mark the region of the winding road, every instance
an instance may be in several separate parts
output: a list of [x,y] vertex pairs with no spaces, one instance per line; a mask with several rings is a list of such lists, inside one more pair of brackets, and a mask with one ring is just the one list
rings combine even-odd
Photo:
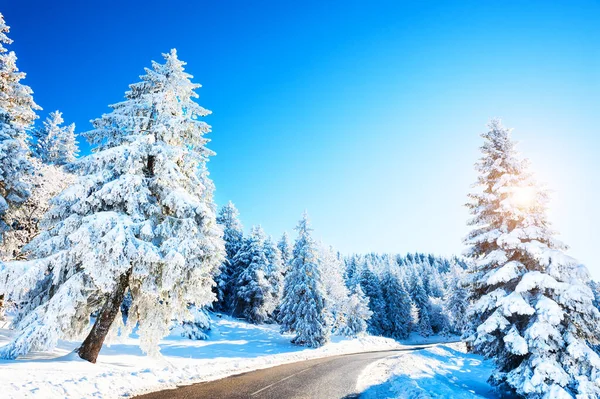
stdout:
[[214,381],[185,386],[175,389],[156,392],[136,397],[138,399],[292,399],[326,399],[359,398],[355,388],[358,378],[362,370],[370,364],[381,359],[403,352],[418,350],[424,347],[412,347],[398,350],[375,352],[370,352],[330,357],[288,364],[237,375]]

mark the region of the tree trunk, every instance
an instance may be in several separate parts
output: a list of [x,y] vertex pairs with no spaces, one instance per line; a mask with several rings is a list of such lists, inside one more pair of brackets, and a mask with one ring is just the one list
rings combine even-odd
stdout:
[[107,299],[100,312],[90,332],[80,347],[77,351],[78,355],[83,359],[92,363],[96,363],[97,358],[112,324],[118,314],[120,307],[125,295],[132,269],[129,269],[126,273],[120,276],[118,283],[114,290]]
[[2,294],[0,296],[0,321],[4,321],[5,319],[5,311],[4,300],[5,296],[6,295]]

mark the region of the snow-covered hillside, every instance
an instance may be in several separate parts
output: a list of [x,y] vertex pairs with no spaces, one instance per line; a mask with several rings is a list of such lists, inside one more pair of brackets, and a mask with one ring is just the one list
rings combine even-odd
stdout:
[[[113,398],[170,388],[180,385],[218,379],[230,375],[296,361],[341,354],[375,350],[383,350],[401,347],[397,342],[390,339],[370,336],[354,339],[332,336],[332,342],[318,349],[309,349],[291,344],[289,335],[280,335],[277,325],[254,325],[224,316],[213,316],[213,328],[209,333],[209,340],[197,341],[181,338],[177,330],[160,342],[162,358],[152,358],[144,355],[140,350],[137,336],[133,335],[120,343],[103,347],[96,365],[84,361],[72,353],[79,343],[61,341],[57,349],[50,353],[35,353],[18,360],[0,361],[0,385],[2,389],[2,398]],[[4,345],[10,338],[12,331],[0,328],[0,345]]]
[[361,374],[357,388],[363,392],[361,399],[427,399],[431,398],[448,399],[463,399],[498,398],[487,381],[493,369],[493,364],[489,361],[485,361],[479,356],[466,353],[464,344],[458,343],[438,346],[387,358],[370,366]]

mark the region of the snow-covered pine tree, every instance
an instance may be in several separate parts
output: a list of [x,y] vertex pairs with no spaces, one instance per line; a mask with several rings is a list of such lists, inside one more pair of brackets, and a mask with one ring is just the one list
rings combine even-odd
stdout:
[[32,92],[29,86],[24,85],[20,82],[25,78],[25,73],[19,71],[16,65],[17,57],[13,51],[9,51],[5,46],[13,42],[7,35],[9,28],[6,24],[3,15],[0,13],[0,243],[3,233],[10,229],[10,222],[5,219],[6,213],[9,209],[17,207],[24,203],[29,196],[29,187],[24,179],[33,171],[28,154],[27,142],[28,136],[27,131],[32,125],[37,116],[35,111],[42,109],[33,101]]
[[469,247],[468,254],[475,262],[472,277],[474,303],[470,312],[471,334],[468,339],[476,351],[495,361],[497,368],[489,380],[501,390],[512,392],[527,398],[600,398],[600,356],[590,347],[598,342],[597,328],[600,318],[598,311],[592,304],[593,295],[587,284],[589,279],[587,269],[565,254],[566,246],[555,239],[546,216],[548,196],[533,180],[526,161],[522,160],[517,152],[509,129],[504,128],[498,120],[492,120],[483,136],[482,156],[476,166],[479,175],[477,184],[480,189],[470,195],[469,207],[473,216],[469,224],[474,227],[465,242]]
[[382,294],[385,299],[386,312],[387,322],[385,323],[386,329],[383,333],[385,336],[396,339],[407,339],[411,330],[411,303],[409,295],[404,288],[402,283],[396,275],[391,270],[385,271],[381,282]]
[[465,330],[467,325],[467,320],[466,316],[470,298],[466,278],[466,271],[456,263],[453,263],[446,277],[447,282],[447,286],[444,298],[444,303],[445,313],[449,319],[449,325],[450,329],[449,333],[453,333],[461,335]]
[[343,261],[336,252],[333,247],[318,243],[319,253],[319,262],[321,275],[327,298],[328,312],[332,317],[332,331],[335,332],[344,324],[344,314],[346,303],[349,299],[349,291],[345,284],[343,273],[345,266]]
[[59,166],[43,164],[38,158],[31,158],[33,172],[25,176],[23,180],[30,188],[31,195],[21,206],[12,208],[7,211],[5,218],[13,228],[4,234],[4,241],[0,249],[0,260],[4,261],[19,260],[26,260],[26,253],[22,250],[32,239],[40,233],[40,223],[50,206],[50,201],[59,193],[74,182],[74,176]]
[[309,225],[308,216],[305,212],[297,227],[298,237],[295,242],[291,267],[285,278],[285,284],[280,313],[281,333],[291,332],[296,334],[292,341],[295,344],[313,347],[319,347],[328,342],[331,328],[330,317],[327,312],[326,294],[323,286],[319,264],[317,245],[311,235],[312,230]]
[[59,111],[51,113],[44,123],[44,127],[36,130],[32,134],[37,140],[33,152],[36,157],[29,158],[33,170],[22,179],[30,188],[30,196],[21,206],[11,208],[6,214],[5,219],[13,228],[4,234],[4,244],[0,252],[0,259],[5,260],[25,259],[25,254],[20,250],[39,233],[40,229],[39,225],[44,215],[50,209],[50,200],[74,181],[73,176],[65,170],[62,166],[73,161],[79,152],[74,132],[75,125],[61,126],[63,122],[62,115]]
[[287,232],[283,232],[282,236],[277,244],[277,248],[279,249],[283,266],[283,273],[285,277],[285,275],[289,269],[291,261],[293,256],[292,251],[292,246]]
[[[31,243],[33,260],[25,264],[16,262],[8,269],[25,270],[11,287],[17,299],[25,294],[29,306],[25,307],[16,324],[17,334],[11,343],[1,348],[2,358],[13,358],[33,350],[45,350],[54,346],[59,338],[79,338],[88,330],[90,313],[98,311],[96,321],[77,353],[86,360],[94,362],[109,331],[120,327],[119,307],[128,288],[132,293],[132,302],[128,317],[128,327],[137,326],[142,349],[148,353],[156,353],[158,340],[168,333],[173,319],[183,321],[190,318],[189,305],[204,306],[215,300],[211,288],[225,252],[221,228],[217,225],[215,207],[212,201],[212,186],[207,179],[205,164],[213,153],[206,146],[210,126],[198,119],[210,113],[192,100],[198,96],[195,91],[200,85],[192,83],[176,53],[172,51],[164,56],[165,64],[153,62],[140,83],[132,84],[123,102],[111,106],[113,112],[93,121],[94,129],[84,134],[96,148],[93,154],[77,160],[73,167],[78,181],[57,197],[45,218],[45,231]],[[10,273],[2,282],[15,282]],[[28,279],[38,283],[22,285]]]
[[235,301],[234,314],[238,315],[253,323],[265,323],[275,308],[276,304],[274,300],[273,288],[268,278],[269,268],[270,267],[265,250],[265,233],[259,225],[252,228],[250,235],[244,241],[242,246],[234,258],[233,262],[240,271],[236,277],[234,283],[235,289],[234,293],[235,297]]
[[369,332],[374,335],[383,335],[387,329],[388,331],[385,300],[381,288],[381,283],[378,277],[370,269],[366,263],[362,269],[360,277],[360,284],[363,291],[369,299],[369,308],[373,314],[369,320],[368,325]]
[[284,283],[284,265],[280,251],[274,242],[271,236],[268,236],[265,240],[264,245],[264,249],[268,264],[266,276],[271,285],[271,295],[272,297],[270,301],[274,309],[270,310],[269,315],[274,316],[275,309],[277,309],[281,301]]
[[226,258],[221,266],[217,281],[216,289],[217,301],[214,305],[217,309],[224,311],[233,310],[235,300],[233,282],[234,277],[238,275],[239,271],[234,270],[235,265],[233,260],[243,244],[243,227],[239,219],[239,212],[233,202],[229,201],[226,205],[222,207],[218,214],[217,221],[223,228],[224,232],[223,238],[225,242]]
[[430,302],[424,288],[420,277],[414,271],[410,277],[410,295],[413,303],[417,309],[418,315],[417,329],[420,335],[424,337],[432,336],[433,332],[431,325],[430,312]]
[[65,126],[62,125],[64,121],[60,111],[55,111],[50,113],[47,119],[43,122],[43,126],[33,132],[33,136],[36,140],[34,154],[46,164],[59,165],[64,165],[74,161],[79,151],[76,139],[75,128],[75,123]]
[[209,315],[206,309],[194,306],[189,309],[192,314],[191,319],[183,322],[181,336],[194,340],[204,340],[208,339],[208,333],[212,327]]
[[365,334],[367,330],[368,326],[367,322],[373,314],[369,309],[369,300],[364,293],[358,284],[354,287],[354,291],[350,296],[344,305],[345,310],[344,313],[344,322],[339,331],[341,334],[349,337],[357,337]]
[[433,334],[439,334],[441,333],[446,334],[450,334],[450,324],[448,316],[445,311],[443,304],[443,298],[430,297],[429,300],[429,307],[428,307],[430,323]]
[[592,280],[589,284],[590,288],[592,291],[594,298],[593,302],[594,306],[600,310],[600,284],[597,282]]

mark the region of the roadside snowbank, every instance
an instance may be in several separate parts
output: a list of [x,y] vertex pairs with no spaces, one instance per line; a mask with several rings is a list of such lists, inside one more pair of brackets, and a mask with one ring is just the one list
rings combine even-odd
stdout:
[[483,360],[480,356],[467,354],[464,345],[460,343],[451,343],[386,358],[367,367],[361,375],[357,384],[358,391],[363,392],[360,399],[419,399],[440,398],[457,399],[498,398],[490,385],[486,382],[493,369],[491,362]]
[[[383,350],[401,347],[398,343],[390,339],[375,337],[352,339],[334,336],[331,343],[319,349],[311,349],[295,346],[290,343],[291,336],[282,336],[275,325],[253,325],[226,317],[213,317],[213,329],[209,334],[209,341],[194,341],[180,337],[175,331],[160,343],[162,358],[151,358],[144,355],[138,347],[137,337],[133,335],[118,344],[103,348],[96,365],[87,363],[71,353],[77,346],[77,342],[61,342],[53,353],[37,353],[15,361],[0,361],[0,390],[2,398],[116,398],[176,387],[182,385],[218,379],[230,375],[292,362],[355,352]],[[0,346],[8,342],[13,331],[0,328]]]

